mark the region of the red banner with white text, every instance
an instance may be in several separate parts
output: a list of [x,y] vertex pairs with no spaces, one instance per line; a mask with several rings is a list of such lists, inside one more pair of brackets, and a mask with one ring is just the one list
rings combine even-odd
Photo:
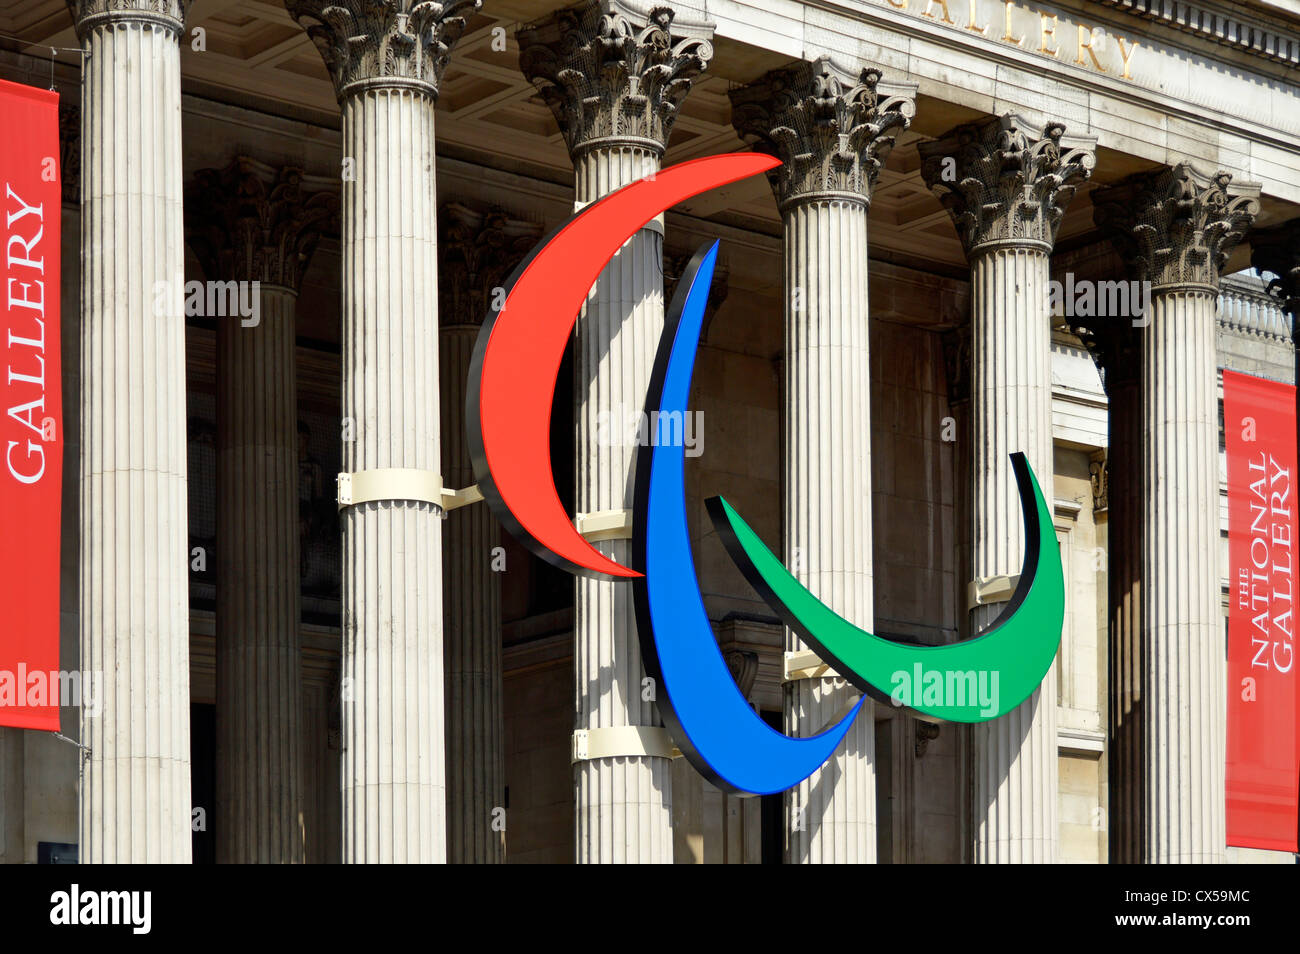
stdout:
[[1229,517],[1229,567],[1230,606],[1227,669],[1227,843],[1232,846],[1297,851],[1297,808],[1300,783],[1300,737],[1297,730],[1298,703],[1295,646],[1296,613],[1297,479],[1296,388],[1225,370],[1223,376]]
[[59,588],[62,446],[60,331],[60,184],[57,93],[0,80],[0,126],[4,140],[0,153],[0,336],[3,345],[0,380],[0,527],[0,726],[59,730]]

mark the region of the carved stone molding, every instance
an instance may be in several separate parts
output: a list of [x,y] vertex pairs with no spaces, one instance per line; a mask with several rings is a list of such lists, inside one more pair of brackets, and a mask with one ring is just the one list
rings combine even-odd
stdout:
[[258,281],[297,290],[321,233],[337,233],[338,197],[333,191],[303,188],[311,182],[301,169],[289,166],[278,170],[247,157],[238,157],[224,168],[198,170],[186,196],[187,241],[196,254],[208,280]]
[[768,173],[780,205],[807,199],[839,198],[869,203],[879,172],[895,143],[897,135],[907,128],[915,111],[915,87],[901,86],[893,96],[880,88],[881,71],[865,67],[856,76],[824,57],[770,71],[754,83],[730,91],[733,126],[752,149],[780,158],[784,164]]
[[753,689],[759,672],[759,657],[756,652],[745,650],[731,650],[724,653],[724,660],[743,697],[748,700]]
[[993,245],[1036,246],[1050,252],[1065,211],[1080,184],[1088,178],[1095,165],[1095,138],[1066,137],[1063,123],[1049,121],[1041,131],[1013,113],[979,123],[959,126],[937,140],[919,145],[922,179],[939,194],[940,201],[951,215],[968,258]]
[[510,274],[543,236],[543,226],[538,223],[516,219],[500,208],[476,209],[458,202],[448,202],[441,207],[438,249],[439,257],[439,317],[441,325],[476,325],[482,322]]
[[1094,514],[1108,511],[1108,485],[1109,475],[1108,460],[1104,450],[1093,453],[1089,469]]
[[1259,208],[1260,184],[1254,183],[1233,184],[1231,174],[1222,170],[1208,177],[1185,162],[1172,168],[1134,175],[1115,185],[1097,190],[1093,195],[1095,223],[1106,232],[1141,280],[1150,281],[1154,290],[1168,287],[1197,288],[1217,294],[1222,269],[1232,249],[1243,238]]
[[1235,4],[1232,10],[1217,10],[1208,4],[1178,0],[1099,0],[1104,4],[1156,23],[1273,61],[1300,67],[1300,38],[1293,33],[1277,29],[1260,18],[1252,17],[1242,4]]
[[340,101],[348,95],[375,87],[407,87],[435,98],[453,48],[465,29],[467,19],[479,9],[483,0],[285,0],[288,12],[306,31],[323,56]]
[[88,30],[105,22],[121,22],[132,21],[154,24],[178,35],[183,30],[185,15],[193,0],[66,0],[78,35],[84,37]]
[[1267,281],[1267,291],[1279,304],[1282,309],[1294,318],[1300,318],[1300,219],[1295,219],[1274,228],[1256,230],[1250,233],[1251,261],[1258,274]]
[[654,7],[643,24],[607,0],[560,10],[517,31],[520,52],[520,68],[551,109],[573,157],[581,151],[602,145],[634,145],[663,154],[681,103],[713,57],[711,27],[676,25],[674,10],[665,6]]
[[940,725],[925,721],[915,720],[915,734],[914,751],[916,759],[923,757],[927,749],[929,742],[938,738],[941,732]]

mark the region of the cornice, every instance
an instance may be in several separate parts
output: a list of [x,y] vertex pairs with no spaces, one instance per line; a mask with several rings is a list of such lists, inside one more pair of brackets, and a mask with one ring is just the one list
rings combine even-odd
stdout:
[[1206,2],[1189,3],[1182,0],[1091,0],[1135,17],[1214,42],[1224,46],[1279,63],[1300,66],[1300,30],[1285,32],[1255,18],[1242,16],[1236,11],[1230,12]]

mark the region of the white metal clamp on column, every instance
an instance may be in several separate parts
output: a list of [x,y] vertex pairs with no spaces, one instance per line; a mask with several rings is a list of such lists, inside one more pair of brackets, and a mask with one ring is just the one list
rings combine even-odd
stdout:
[[1013,575],[999,575],[983,578],[977,578],[967,584],[967,611],[971,610],[978,606],[1007,601],[1011,599],[1019,582],[1019,574]]
[[608,540],[628,539],[632,537],[633,522],[631,510],[607,510],[584,514],[577,514],[574,522],[578,533],[589,542],[596,542]]
[[681,753],[673,742],[667,730],[660,726],[628,726],[603,727],[575,730],[572,737],[571,762],[617,757],[659,757],[673,759],[681,757]]
[[783,658],[783,684],[806,679],[838,679],[842,678],[830,665],[826,663],[812,650],[786,651]]
[[342,472],[337,475],[337,502],[339,510],[367,502],[386,500],[408,500],[431,503],[442,513],[482,500],[482,495],[476,485],[460,490],[444,489],[441,476],[430,471],[400,468],[381,468],[350,473]]

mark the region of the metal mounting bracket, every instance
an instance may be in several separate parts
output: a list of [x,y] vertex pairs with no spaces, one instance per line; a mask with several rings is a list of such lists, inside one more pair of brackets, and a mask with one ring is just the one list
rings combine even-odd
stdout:
[[623,539],[630,539],[632,535],[633,519],[631,510],[611,510],[576,515],[575,524],[578,533],[589,542]]
[[967,611],[978,606],[1007,601],[1012,597],[1020,579],[1018,575],[998,575],[985,578],[978,578],[967,584]]
[[571,742],[571,763],[583,761],[615,757],[658,757],[674,759],[682,756],[665,728],[649,726],[619,726],[574,730]]
[[401,468],[380,468],[350,473],[339,473],[337,477],[337,501],[339,510],[362,503],[387,500],[405,500],[431,503],[441,510],[445,508],[441,475],[430,471]]

